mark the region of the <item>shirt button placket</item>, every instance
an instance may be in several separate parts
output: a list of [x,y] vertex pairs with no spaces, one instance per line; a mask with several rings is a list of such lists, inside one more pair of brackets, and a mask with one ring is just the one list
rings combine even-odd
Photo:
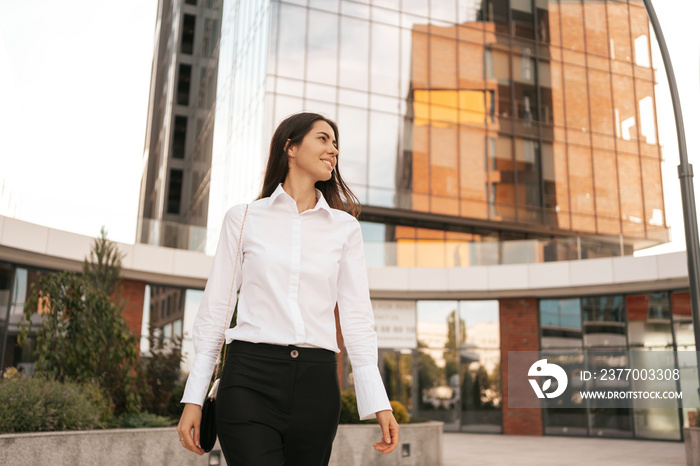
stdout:
[[292,222],[292,239],[291,243],[292,247],[291,253],[289,302],[297,341],[303,341],[305,337],[305,332],[304,325],[298,303],[298,296],[301,266],[301,216],[297,215]]

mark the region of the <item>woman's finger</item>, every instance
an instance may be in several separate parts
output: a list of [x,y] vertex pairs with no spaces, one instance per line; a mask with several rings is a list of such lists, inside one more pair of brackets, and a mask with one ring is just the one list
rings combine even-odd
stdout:
[[[202,455],[205,453],[198,445],[198,441],[199,439],[197,438],[197,442],[195,442],[195,438],[191,432],[186,436],[186,440],[187,448],[197,454]],[[197,436],[198,437],[197,427],[195,425],[194,429],[196,433]]]

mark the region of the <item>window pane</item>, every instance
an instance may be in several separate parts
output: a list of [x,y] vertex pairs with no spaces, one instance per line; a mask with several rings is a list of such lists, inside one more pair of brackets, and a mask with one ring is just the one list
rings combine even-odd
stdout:
[[454,0],[430,0],[430,18],[454,23],[457,23],[456,3]]
[[624,181],[620,187],[620,194],[621,210],[623,221],[623,233],[643,236],[644,232],[644,215],[642,205],[643,196],[641,182],[640,163],[639,156],[635,156],[623,154],[618,154],[618,167],[621,174],[624,174]]
[[306,9],[296,6],[283,3],[280,6],[280,15],[278,45],[278,58],[277,73],[280,75],[299,79],[303,79],[305,48],[306,14]]
[[455,423],[457,419],[459,380],[458,353],[457,349],[458,343],[465,335],[464,328],[456,318],[458,314],[458,301],[417,301],[417,333],[419,350],[418,354],[419,376],[419,405],[418,416],[442,421],[448,423]]
[[307,65],[307,72],[306,76],[307,80],[326,84],[335,85],[337,76],[338,34],[337,30],[338,26],[338,19],[337,15],[313,10],[309,10]]
[[[587,1],[583,4],[585,19],[585,36],[587,53],[599,55],[602,57],[608,57],[608,51],[606,17],[606,3],[602,2],[591,2]],[[614,28],[618,25],[610,25]]]
[[371,91],[377,93],[398,96],[399,84],[399,29],[395,27],[374,23],[372,23],[371,71]]
[[430,38],[430,87],[434,89],[453,89],[457,88],[457,60],[456,49],[457,45],[455,40],[451,38],[445,38],[433,35]]
[[586,72],[585,68],[573,65],[565,65],[564,68],[566,82],[565,87],[566,125],[580,132],[589,130],[589,111],[587,90]]
[[619,207],[619,196],[617,170],[615,156],[615,152],[600,149],[594,150],[595,190],[596,208],[597,212],[598,232],[604,234],[620,234]]
[[625,312],[623,295],[609,295],[611,296],[588,297],[581,298],[582,313],[583,315],[584,343],[587,348],[594,347],[626,347],[627,345],[625,322]]
[[[443,124],[445,125],[431,125],[430,130],[430,164],[431,194],[438,196],[437,202],[432,203],[434,207],[441,205],[447,208],[447,198],[454,198],[459,186],[458,175],[458,128],[454,125]],[[459,215],[457,204],[455,202],[451,212],[442,212],[440,213]]]
[[[632,402],[628,400],[596,400],[591,406],[589,412],[590,436],[607,437],[616,437],[629,438],[633,436],[632,419]],[[628,356],[622,352],[611,352],[607,351],[598,355],[593,352],[588,352],[588,366],[590,371],[600,373],[603,368],[612,369],[623,369],[630,368]],[[616,385],[616,389],[623,391],[632,389],[630,382],[621,381]],[[589,389],[597,389],[595,380],[589,383]],[[625,406],[612,408],[612,406]]]
[[400,118],[396,115],[391,115],[380,112],[371,112],[370,116],[369,133],[369,184],[373,187],[393,189],[395,186],[395,172],[397,152],[399,141],[399,124]]
[[591,124],[591,131],[604,134],[613,135],[614,131],[613,117],[614,113],[611,97],[610,77],[610,73],[592,69],[588,69],[588,82],[590,94]]
[[562,45],[565,48],[582,52],[585,50],[584,40],[583,19],[583,10],[580,2],[571,2],[561,3],[559,7],[561,24]]
[[675,342],[679,350],[683,349],[685,350],[694,351],[695,342],[692,318],[692,312],[689,292],[676,292],[671,294],[672,312],[675,338]]
[[177,98],[177,105],[181,105],[185,106],[189,105],[190,82],[191,78],[191,65],[184,64],[180,64],[179,67],[178,79]]
[[[610,55],[613,60],[621,62],[620,66],[625,62],[631,62],[631,55],[632,57],[630,42],[629,16],[628,8],[626,3],[612,2],[607,2],[606,4],[609,39],[610,45]],[[619,71],[623,69],[613,63],[613,71]]]
[[368,119],[367,110],[348,107],[344,106],[340,106],[338,112],[339,139],[340,139],[338,162],[339,172],[345,181],[353,185],[367,186],[367,163]]
[[671,306],[669,294],[665,291],[647,294],[626,296],[626,304],[628,320],[628,337],[630,347],[671,347],[673,343],[671,328]]
[[[580,436],[588,436],[588,415],[584,401],[579,398],[576,402],[581,407],[569,408],[556,407],[558,399],[545,399],[543,411],[544,417],[544,434]],[[569,387],[584,388],[579,375],[585,368],[583,353],[579,350],[573,350],[557,350],[551,353],[543,351],[541,356],[549,361],[562,367],[569,376]],[[556,307],[557,300],[545,300]]]
[[369,23],[366,21],[342,16],[340,27],[341,31],[340,48],[340,71],[339,82],[340,86],[363,90],[368,90],[369,70],[368,71],[369,56]]
[[579,299],[543,299],[539,301],[540,313],[540,322],[542,335],[541,342],[541,348],[578,348],[582,347],[581,303]]
[[595,218],[593,185],[590,147],[574,145],[569,145],[569,151],[568,155],[571,208],[573,214],[572,223],[572,228],[591,232],[595,232]]
[[429,0],[402,0],[401,5],[403,11],[409,13],[427,18],[428,16],[429,7],[428,4]]

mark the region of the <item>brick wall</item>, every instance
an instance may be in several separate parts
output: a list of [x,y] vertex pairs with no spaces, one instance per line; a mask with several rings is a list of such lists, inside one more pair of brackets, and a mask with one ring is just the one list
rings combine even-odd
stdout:
[[516,298],[514,299],[500,299],[499,304],[501,351],[501,372],[503,404],[502,414],[503,418],[503,433],[514,435],[543,435],[543,430],[541,409],[508,408],[508,396],[509,384],[517,384],[517,390],[532,390],[526,378],[522,380],[508,380],[508,351],[539,351],[538,304],[538,300],[534,298]]
[[141,333],[143,314],[143,310],[145,295],[145,289],[146,283],[141,281],[129,280],[125,279],[121,281],[122,294],[122,298],[125,302],[124,317],[130,329],[136,335],[140,337]]

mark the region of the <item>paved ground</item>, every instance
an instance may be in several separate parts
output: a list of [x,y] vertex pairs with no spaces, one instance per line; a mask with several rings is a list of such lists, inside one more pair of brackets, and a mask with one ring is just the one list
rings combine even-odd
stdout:
[[444,466],[468,466],[547,465],[566,466],[575,465],[590,466],[594,465],[617,466],[627,465],[642,466],[682,466],[686,465],[684,443],[678,442],[560,437],[547,436],[537,437],[481,434],[443,433]]

